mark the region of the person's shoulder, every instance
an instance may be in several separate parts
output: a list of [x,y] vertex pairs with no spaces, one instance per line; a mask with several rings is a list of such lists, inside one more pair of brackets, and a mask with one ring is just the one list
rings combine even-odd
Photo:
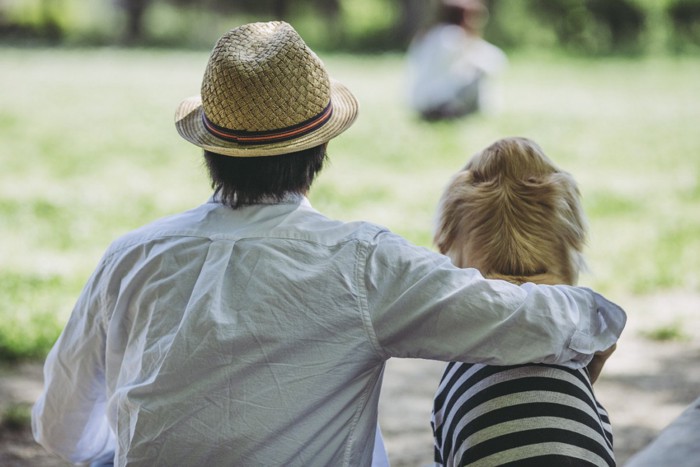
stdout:
[[352,221],[348,222],[343,222],[341,228],[347,232],[348,236],[363,242],[370,243],[374,242],[383,235],[392,233],[386,227],[367,221]]
[[439,24],[430,29],[430,31],[432,34],[445,37],[462,38],[469,37],[465,30],[461,26],[452,24],[446,24]]
[[487,41],[482,38],[478,38],[474,40],[474,47],[482,52],[505,62],[507,61],[507,57],[504,51],[496,45],[491,43]]
[[194,209],[162,217],[122,234],[112,241],[105,254],[106,258],[117,255],[122,252],[142,245],[148,244],[163,238],[188,235],[195,236],[194,232],[188,233],[191,229],[187,227],[195,223],[195,219],[202,216],[197,214],[203,208],[201,207]]
[[437,24],[416,36],[413,40],[408,51],[426,48],[431,49],[454,45],[465,41],[467,37],[465,31],[460,26],[445,24]]
[[433,251],[426,247],[413,243],[401,235],[383,226],[369,222],[363,222],[360,231],[362,234],[360,237],[366,245],[377,252],[381,255],[389,255],[397,259],[409,261],[416,258],[430,259],[439,262],[449,261],[445,256]]
[[388,227],[369,221],[362,220],[348,221],[337,221],[331,220],[325,228],[334,232],[333,237],[341,241],[352,241],[361,243],[371,247],[379,244],[396,243],[402,243],[407,242],[402,237],[394,233]]

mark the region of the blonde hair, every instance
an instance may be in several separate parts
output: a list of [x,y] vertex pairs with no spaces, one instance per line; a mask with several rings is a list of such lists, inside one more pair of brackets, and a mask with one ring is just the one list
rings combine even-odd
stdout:
[[505,279],[515,282],[557,283],[575,284],[584,265],[581,253],[585,242],[586,222],[580,200],[580,193],[573,177],[556,166],[536,143],[526,138],[512,137],[499,140],[473,156],[464,168],[453,177],[440,200],[434,242],[441,253],[448,255],[456,266],[478,268],[484,276]]

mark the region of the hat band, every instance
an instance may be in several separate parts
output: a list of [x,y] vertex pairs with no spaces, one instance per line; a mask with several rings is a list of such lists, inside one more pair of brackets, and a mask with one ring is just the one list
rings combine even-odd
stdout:
[[330,118],[333,112],[332,103],[329,103],[322,112],[315,116],[305,121],[295,125],[280,129],[260,131],[256,131],[234,130],[219,126],[210,121],[202,111],[202,119],[205,127],[209,133],[219,138],[227,141],[250,145],[271,143],[285,141],[299,137],[309,133],[323,126]]

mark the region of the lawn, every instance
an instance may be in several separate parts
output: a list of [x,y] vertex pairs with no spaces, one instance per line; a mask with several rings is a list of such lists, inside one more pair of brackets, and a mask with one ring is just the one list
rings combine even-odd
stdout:
[[[603,59],[574,59],[543,55],[514,56],[501,81],[502,106],[498,114],[477,116],[453,123],[427,124],[419,121],[405,108],[402,56],[323,56],[332,75],[352,89],[361,103],[360,117],[353,127],[329,146],[330,161],[311,193],[311,204],[331,217],[347,220],[365,219],[381,224],[430,249],[434,207],[448,178],[475,152],[502,136],[529,136],[579,182],[590,223],[587,257],[590,269],[580,282],[610,295],[629,294],[642,295],[671,290],[700,291],[700,73],[700,61],[695,58]],[[65,322],[77,295],[111,239],[150,220],[200,204],[210,193],[198,150],[178,137],[173,124],[173,112],[180,99],[197,93],[208,53],[105,49],[101,50],[20,49],[0,49],[0,359],[42,358]]]

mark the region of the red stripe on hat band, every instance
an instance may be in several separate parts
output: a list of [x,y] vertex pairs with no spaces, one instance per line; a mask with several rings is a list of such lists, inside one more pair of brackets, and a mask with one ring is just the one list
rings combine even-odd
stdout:
[[309,133],[323,126],[330,118],[333,112],[332,105],[330,102],[323,111],[317,115],[305,121],[295,125],[281,129],[254,132],[242,130],[233,130],[219,126],[211,122],[202,111],[202,119],[205,127],[209,133],[218,138],[228,141],[235,142],[241,144],[263,144],[284,141],[299,137]]

